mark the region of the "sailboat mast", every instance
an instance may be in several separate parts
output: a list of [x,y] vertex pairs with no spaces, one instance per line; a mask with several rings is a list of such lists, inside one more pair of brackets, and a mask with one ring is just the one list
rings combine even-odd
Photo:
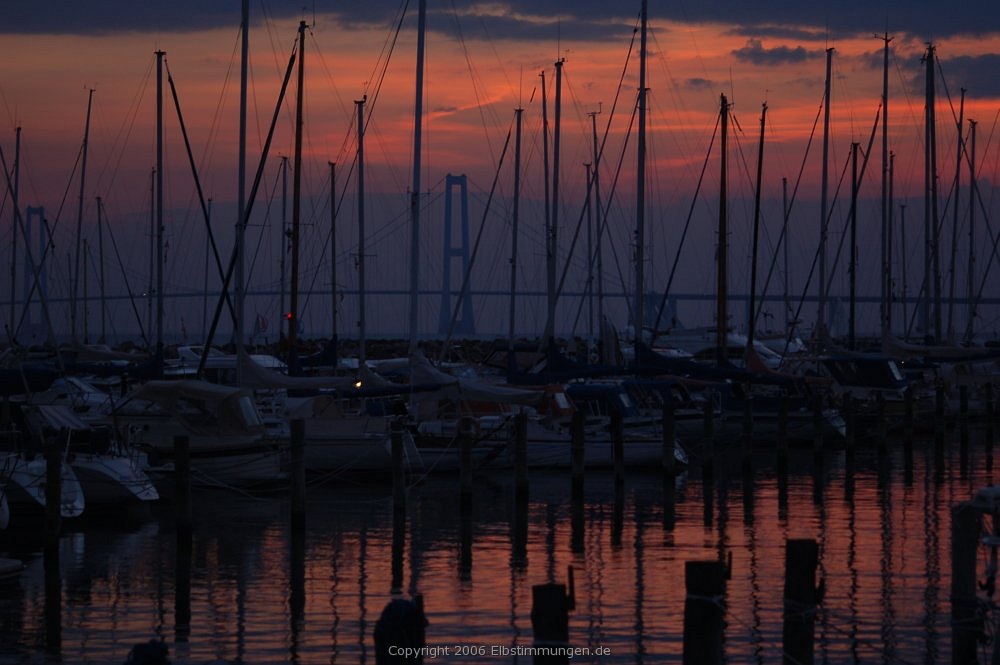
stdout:
[[279,326],[279,339],[285,331],[287,310],[286,305],[287,281],[287,256],[289,249],[289,235],[287,213],[287,186],[288,156],[281,156],[282,197],[281,220],[281,239],[279,247],[281,252],[279,269],[280,273],[279,300],[280,321]]
[[790,280],[789,269],[789,248],[788,225],[789,218],[788,203],[788,178],[783,176],[782,182],[783,217],[782,226],[784,274],[783,277],[783,296],[785,312],[785,326],[786,334],[790,336],[792,331],[791,308],[789,285]]
[[959,200],[962,158],[964,144],[963,138],[965,95],[967,89],[961,88],[959,112],[957,128],[956,168],[954,190],[953,220],[949,272],[948,325],[948,341],[953,343],[955,334],[954,321],[954,303],[956,280],[956,266],[958,246],[959,226]]
[[294,372],[296,368],[296,346],[299,323],[298,298],[299,279],[299,238],[301,211],[301,189],[304,77],[305,21],[300,21],[298,32],[299,45],[297,83],[297,96],[295,126],[294,148],[291,232],[291,261],[289,319],[289,371]]
[[969,302],[969,308],[965,340],[968,344],[972,342],[974,322],[977,309],[974,280],[975,248],[975,214],[977,195],[976,162],[976,133],[977,121],[969,119],[970,133],[969,177],[970,187],[970,212],[968,237],[969,241],[968,248],[967,271],[967,295]]
[[422,139],[422,119],[424,76],[424,59],[426,16],[426,0],[420,0],[418,4],[418,22],[414,119],[414,137],[412,185],[410,195],[411,235],[410,248],[410,296],[409,327],[409,345],[411,350],[416,349],[417,339],[419,263],[420,222],[419,209]]
[[71,337],[75,342],[77,338],[77,303],[81,270],[81,255],[82,227],[84,203],[87,159],[88,151],[90,121],[94,89],[89,89],[85,128],[81,154],[81,170],[76,233],[74,272],[71,303],[70,320]]
[[634,307],[635,315],[634,326],[635,362],[640,358],[639,348],[642,344],[644,320],[644,276],[645,204],[646,138],[646,68],[647,46],[647,0],[642,0],[640,23],[640,61],[638,103],[637,162],[635,249],[635,302]]
[[517,272],[520,193],[521,152],[522,134],[523,108],[517,108],[515,112],[515,138],[514,177],[512,211],[512,232],[510,286],[510,291],[508,331],[508,370],[514,370],[514,340],[515,332]]
[[338,305],[336,261],[337,252],[336,233],[336,216],[337,212],[336,189],[336,163],[329,162],[330,177],[331,237],[330,267],[331,277],[331,345],[334,353],[333,364],[335,370],[337,365],[337,327]]
[[[237,222],[235,231],[236,259],[234,276],[235,282],[235,306],[234,341],[238,353],[243,351],[244,340],[243,323],[245,319],[245,292],[246,288],[245,265],[246,196],[246,148],[249,47],[249,0],[241,0],[241,67],[238,138],[237,208]],[[237,365],[238,382],[242,379],[238,363]]]
[[357,205],[358,215],[358,250],[357,259],[359,308],[358,327],[359,331],[358,354],[359,369],[363,369],[366,361],[366,317],[365,304],[366,300],[365,279],[365,211],[364,154],[364,107],[366,100],[366,95],[360,100],[355,100],[357,115],[357,177],[358,199]]
[[826,333],[827,269],[826,271],[827,256],[828,214],[829,144],[832,57],[834,49],[829,47],[826,51],[826,71],[824,93],[824,116],[822,162],[819,255],[819,271],[818,288],[819,292],[816,330],[821,339]]
[[891,333],[893,318],[892,314],[894,297],[894,282],[893,277],[894,263],[892,255],[892,249],[894,245],[894,238],[893,227],[894,217],[893,213],[894,207],[894,154],[890,152],[888,164],[887,224],[887,243],[885,259],[886,260],[885,271],[886,285],[885,304],[886,308],[884,333]]
[[926,71],[925,84],[925,148],[924,193],[925,287],[923,307],[923,331],[925,335],[929,333],[931,322],[932,297],[934,308],[934,331],[936,340],[940,340],[941,324],[939,307],[940,299],[940,289],[937,206],[936,170],[935,99],[934,62],[935,47],[928,43],[925,59]]
[[106,285],[104,269],[104,248],[102,206],[102,197],[96,197],[97,211],[98,253],[98,271],[100,294],[100,328],[101,332],[98,342],[104,345],[107,341],[106,332]]
[[855,141],[851,146],[851,161],[852,167],[850,225],[849,304],[849,315],[848,348],[854,351],[856,342],[856,282],[857,260],[857,209],[858,187],[858,152],[859,144]]
[[564,61],[561,57],[554,63],[555,69],[555,87],[552,165],[551,212],[549,217],[547,262],[549,290],[549,295],[547,316],[548,322],[547,328],[548,338],[551,342],[555,335],[556,288],[556,275],[558,255],[558,220],[561,141],[561,104],[562,70]]
[[748,298],[747,350],[752,349],[756,324],[756,295],[757,267],[759,243],[759,232],[761,209],[762,170],[763,162],[765,125],[767,106],[766,101],[762,106],[758,152],[755,198],[752,247],[750,288]]
[[552,336],[551,327],[554,308],[555,286],[555,266],[551,251],[550,239],[551,235],[551,224],[550,159],[549,155],[547,93],[547,89],[544,70],[540,73],[541,83],[541,92],[543,163],[544,215],[544,230],[546,261],[546,292],[547,296],[546,307],[547,314],[544,336],[546,346]]
[[157,376],[162,376],[163,366],[164,338],[164,294],[163,290],[164,282],[164,236],[163,213],[163,68],[163,59],[165,52],[157,50],[157,97],[156,120],[156,241],[157,248],[156,287],[157,312],[156,317],[156,347]]
[[[155,165],[150,173],[150,183],[149,187],[150,201],[149,258],[148,277],[146,293],[147,324],[146,329],[152,337],[154,326],[153,304],[154,294],[154,287],[156,268],[156,178],[157,169]],[[151,343],[147,337],[147,346]]]
[[728,314],[727,291],[728,229],[727,196],[727,142],[729,105],[726,97],[723,93],[720,97],[721,130],[720,173],[720,196],[718,230],[717,276],[716,348],[716,360],[719,365],[727,363],[727,324]]
[[603,233],[603,217],[600,190],[600,180],[599,175],[600,153],[598,143],[596,116],[600,111],[590,113],[592,124],[593,158],[593,185],[594,201],[597,224],[595,243],[596,247],[597,313],[597,321],[602,323],[604,319],[603,300],[603,253],[602,249]]
[[888,84],[889,62],[889,45],[892,39],[886,32],[883,36],[884,45],[883,60],[882,113],[881,117],[882,141],[881,155],[882,165],[881,190],[881,240],[882,274],[880,303],[881,311],[881,333],[883,337],[888,333],[891,319],[891,274],[889,268],[891,261],[891,244],[890,239],[891,229],[889,219],[891,215],[891,204],[888,200],[888,183],[889,165],[888,142]]
[[8,339],[13,339],[16,335],[16,299],[17,265],[17,244],[18,230],[17,223],[19,212],[19,183],[21,128],[19,125],[15,131],[15,147],[12,192],[13,213],[11,226],[12,232],[10,272],[10,314],[8,334]]

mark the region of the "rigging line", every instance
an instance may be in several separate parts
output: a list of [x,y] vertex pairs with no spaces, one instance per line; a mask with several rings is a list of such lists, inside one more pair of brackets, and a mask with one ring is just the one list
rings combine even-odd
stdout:
[[[270,127],[251,190],[247,199],[243,219],[238,220],[238,224],[245,228],[250,217],[269,152],[271,143],[281,108],[295,64],[297,52],[297,48],[293,47],[275,108]],[[218,325],[222,307],[224,302],[224,297],[219,297],[208,335],[204,345],[204,350],[200,360],[196,378],[202,376],[209,351]],[[234,273],[238,256],[235,247],[230,256],[230,261],[221,288],[221,294],[227,293],[231,279]]]
[[479,114],[486,141],[490,154],[491,161],[496,162],[495,151],[490,139],[490,134],[486,119],[485,106],[481,98],[480,84],[478,84],[476,75],[458,16],[457,8],[456,8],[453,0],[451,2],[453,18],[465,61],[469,74],[476,103],[476,107]]
[[148,349],[150,343],[142,322],[142,318],[138,309],[134,295],[131,289],[121,256],[110,221],[107,217],[105,208],[102,201],[100,205],[105,211],[105,226],[108,232],[118,265],[123,278],[130,303],[137,322],[139,327],[140,336]]
[[502,167],[510,142],[511,135],[513,131],[512,127],[508,125],[508,131],[495,173],[483,214],[468,266],[463,277],[462,287],[456,302],[449,325],[448,332],[441,346],[441,353],[439,357],[439,362],[443,361],[453,335],[454,329],[463,300],[468,290],[471,274],[480,246],[493,197],[498,184]]
[[[197,168],[195,164],[190,142],[182,112],[177,91],[172,76],[168,62],[164,59],[168,82],[178,118],[179,125],[186,151],[203,217],[210,246],[220,278],[224,276],[223,268],[217,245],[211,225],[210,216]],[[236,312],[227,292],[225,296],[234,325],[236,322]]]
[[[771,265],[764,283],[764,293],[768,290],[771,278],[776,268],[778,253],[783,244],[789,242],[786,236],[787,226],[785,222],[790,216],[804,172],[811,146],[823,108],[821,104],[818,110],[808,141],[793,190],[788,202],[788,209],[783,211],[783,221],[782,228],[772,259]],[[782,355],[786,353],[796,325],[803,301],[800,301],[799,309],[792,321],[792,329],[787,332],[786,343]]]
[[672,267],[658,308],[656,320],[653,329],[653,337],[657,334],[672,286],[686,240],[700,192],[706,174],[715,140],[717,136],[722,116],[716,114],[716,123],[699,177],[684,226],[679,240]]

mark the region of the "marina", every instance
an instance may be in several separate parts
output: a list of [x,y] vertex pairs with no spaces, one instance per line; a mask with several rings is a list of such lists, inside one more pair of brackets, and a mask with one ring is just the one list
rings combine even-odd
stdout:
[[[66,521],[58,541],[59,583],[46,582],[45,555],[30,531],[6,540],[0,555],[25,561],[25,570],[0,596],[0,658],[6,663],[121,662],[134,645],[162,639],[173,663],[262,662],[375,662],[374,628],[389,601],[421,595],[426,616],[426,646],[440,648],[443,662],[482,662],[474,649],[487,648],[502,662],[531,662],[533,586],[566,582],[571,567],[576,607],[569,612],[569,645],[591,650],[572,661],[600,663],[683,662],[686,563],[716,561],[732,570],[718,603],[724,618],[724,663],[781,663],[783,648],[785,553],[788,540],[814,540],[818,549],[816,576],[823,591],[815,616],[814,656],[817,663],[952,663],[952,507],[995,481],[994,432],[984,425],[962,431],[957,427],[905,444],[901,437],[826,450],[818,459],[810,449],[792,447],[784,469],[773,446],[758,447],[748,468],[737,446],[722,447],[710,478],[694,468],[676,477],[650,472],[587,472],[579,502],[565,473],[530,471],[526,497],[520,498],[511,472],[476,474],[474,494],[460,500],[460,479],[450,474],[411,479],[405,490],[405,521],[395,521],[391,485],[314,482],[306,486],[303,525],[295,527],[289,493],[264,495],[195,488],[187,565],[173,502],[160,501],[132,514],[97,514]],[[987,588],[997,569],[988,570],[991,549],[981,544],[973,574]],[[982,589],[985,635],[991,635],[996,618]]]

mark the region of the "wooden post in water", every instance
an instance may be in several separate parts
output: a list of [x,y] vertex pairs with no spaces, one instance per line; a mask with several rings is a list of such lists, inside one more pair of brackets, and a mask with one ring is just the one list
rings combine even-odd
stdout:
[[[567,647],[569,642],[569,624],[568,615],[570,604],[566,584],[538,584],[532,587],[532,604],[531,617],[534,647]],[[532,661],[537,665],[546,664],[564,664],[569,662],[568,656],[544,655],[535,654]]]
[[788,422],[789,396],[783,390],[779,397],[778,404],[778,412],[777,417],[778,421],[777,434],[777,450],[779,466],[784,462],[787,466],[788,448],[788,435],[787,437]]
[[979,511],[970,502],[961,502],[952,506],[952,541],[951,545],[952,565],[951,604],[952,648],[951,664],[956,665],[978,662],[978,640],[982,630],[982,618],[977,616],[977,569],[977,552],[981,520]]
[[714,475],[714,404],[711,392],[706,389],[706,399],[703,409],[703,433],[702,464],[703,478],[710,480]]
[[584,549],[584,527],[585,523],[584,512],[584,443],[584,414],[578,411],[573,414],[570,427],[571,433],[571,550],[575,553],[582,553]]
[[61,621],[62,593],[59,542],[61,527],[61,475],[62,449],[57,440],[45,442],[44,454],[46,462],[44,532],[45,530],[44,558],[44,574],[45,596],[44,605],[46,650],[55,656],[61,653]]
[[847,452],[853,455],[856,446],[857,432],[857,402],[852,393],[846,393],[843,398],[843,414],[845,421],[845,444]]
[[677,462],[675,452],[676,428],[676,419],[675,406],[672,399],[668,399],[664,404],[662,410],[662,470],[666,475],[671,476],[676,475],[676,464]]
[[683,665],[722,665],[724,661],[723,641],[724,635],[724,598],[726,579],[726,566],[724,562],[716,560],[685,562],[685,582],[686,594],[684,610],[683,649]]
[[904,444],[912,447],[912,441],[914,433],[914,402],[915,398],[913,388],[908,386],[904,392]]
[[813,399],[813,427],[814,431],[813,444],[813,451],[816,461],[821,461],[824,444],[824,421],[822,397],[818,395]]
[[176,534],[175,609],[175,642],[187,642],[190,632],[191,610],[192,526],[193,527],[190,468],[190,441],[186,435],[174,436],[173,444],[174,452]]
[[749,389],[749,385],[744,386],[745,397],[743,406],[742,423],[742,463],[745,468],[751,466],[752,454],[753,422],[753,398]]
[[625,462],[624,455],[624,426],[621,413],[613,411],[610,417],[610,430],[613,454],[613,462],[616,479],[624,477]]
[[305,523],[305,459],[304,442],[305,436],[304,419],[292,419],[290,423],[291,437],[290,445],[291,519],[291,527],[293,531],[304,531]]
[[943,431],[944,427],[945,411],[945,390],[943,382],[938,380],[935,386],[935,433]]
[[818,561],[818,546],[816,541],[811,539],[788,539],[786,545],[783,633],[783,664],[808,665],[814,662],[813,652],[816,605],[820,600],[815,578]]
[[403,437],[403,423],[397,419],[392,421],[390,428],[390,439],[392,462],[393,500],[393,522],[391,568],[391,593],[401,593],[403,584],[405,537],[406,509],[405,504],[405,479]]
[[519,494],[524,493],[526,496],[528,489],[528,477],[527,473],[528,465],[527,436],[527,414],[523,412],[519,412],[515,415],[514,424],[514,460],[515,482],[515,491]]
[[474,423],[472,419],[468,417],[460,418],[458,435],[459,441],[460,490],[463,497],[471,496],[473,485],[472,454],[472,449],[475,435],[474,428]]
[[878,434],[877,447],[880,452],[885,452],[887,448],[887,443],[888,427],[885,398],[881,391],[876,394],[876,405],[878,429]]
[[994,394],[994,388],[992,382],[988,382],[985,386],[986,416],[991,423],[995,417]]

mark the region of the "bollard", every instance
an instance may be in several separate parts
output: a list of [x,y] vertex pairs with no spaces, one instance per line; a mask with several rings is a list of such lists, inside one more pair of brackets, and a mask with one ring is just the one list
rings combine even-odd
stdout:
[[952,519],[952,539],[951,546],[952,568],[951,606],[952,646],[952,663],[978,663],[978,645],[983,626],[981,617],[977,617],[977,553],[981,524],[980,512],[968,501],[953,505],[951,513]]
[[616,478],[623,477],[625,465],[624,452],[624,426],[621,412],[613,411],[610,417],[610,431],[612,446],[614,471],[615,471]]
[[305,432],[303,419],[294,419],[290,421],[291,437],[290,450],[291,516],[291,526],[294,531],[304,530],[305,522],[305,465],[304,444]]
[[[531,617],[534,647],[567,647],[569,640],[569,625],[568,614],[570,607],[570,599],[567,593],[566,585],[549,583],[532,586],[532,604]],[[565,655],[540,654],[536,653],[533,659],[534,664],[561,664],[569,662],[569,657]]]
[[578,483],[582,486],[585,468],[585,417],[582,412],[578,411],[573,413],[570,426],[571,434],[571,475],[573,483],[573,487],[576,488]]
[[753,420],[753,397],[750,392],[749,385],[744,386],[745,397],[743,406],[742,423],[742,462],[744,467],[750,466],[752,454]]
[[471,496],[473,487],[472,458],[472,448],[474,440],[474,421],[468,417],[463,417],[459,423],[459,430],[458,434],[459,440],[460,489],[462,496]]
[[45,593],[44,606],[46,651],[56,656],[61,653],[61,622],[62,592],[59,542],[61,527],[61,477],[62,449],[57,442],[51,441],[46,443],[44,452],[46,461],[45,510],[44,524],[45,540],[43,560]]
[[675,475],[677,462],[675,452],[676,430],[676,420],[675,405],[670,398],[664,404],[662,410],[662,471],[669,476]]
[[703,409],[703,438],[702,465],[703,479],[710,482],[714,474],[714,406],[711,393],[706,390],[706,400]]
[[807,665],[814,662],[813,652],[816,605],[821,601],[823,582],[817,588],[815,577],[818,561],[818,546],[816,541],[811,539],[788,539],[786,543],[783,631],[783,663],[790,664]]
[[709,561],[685,561],[685,582],[686,594],[684,610],[683,645],[683,665],[722,665],[724,658],[723,645],[724,639],[724,608],[723,604],[725,589],[726,567],[724,562],[715,560]]
[[518,493],[526,493],[528,488],[528,477],[527,473],[528,465],[527,436],[527,424],[528,426],[527,414],[523,412],[516,413],[514,421],[514,454],[515,488]]
[[782,391],[779,397],[778,404],[778,413],[777,450],[779,466],[783,463],[787,466],[788,448],[788,438],[787,434],[788,424],[788,418],[789,398],[787,393]]
[[391,565],[391,580],[390,585],[392,593],[401,593],[403,584],[406,516],[405,497],[405,481],[403,435],[403,423],[398,420],[393,420],[390,426],[390,440],[392,463],[393,497],[393,519]]
[[190,466],[190,442],[187,436],[180,435],[173,438],[174,452],[175,480],[176,547],[175,598],[175,642],[187,642],[190,632],[191,610],[192,538],[192,512]]

